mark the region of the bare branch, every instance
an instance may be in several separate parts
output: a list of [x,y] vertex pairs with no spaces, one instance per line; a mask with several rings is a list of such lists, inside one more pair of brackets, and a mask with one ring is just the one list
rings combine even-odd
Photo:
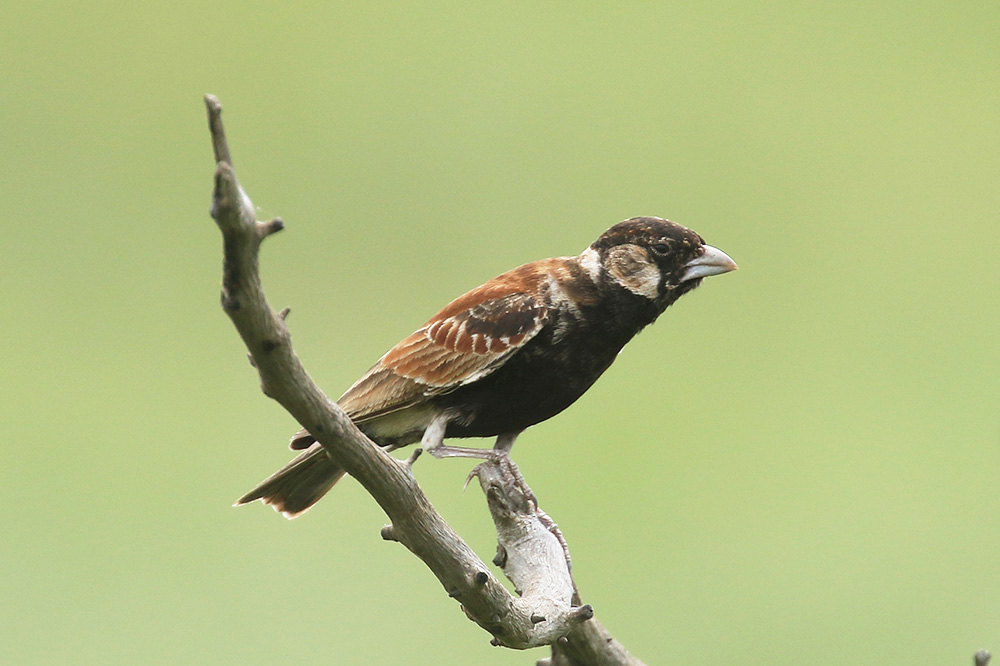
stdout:
[[460,601],[467,616],[493,635],[493,644],[520,649],[553,644],[553,663],[594,664],[638,664],[593,619],[593,609],[579,604],[569,569],[568,550],[552,520],[539,510],[535,498],[514,465],[504,456],[483,464],[477,471],[496,524],[504,571],[522,596],[513,596],[435,510],[414,479],[411,467],[421,452],[418,448],[407,461],[398,461],[368,439],[314,383],[294,353],[286,324],[287,308],[277,314],[266,301],[259,273],[258,258],[261,241],[285,227],[280,218],[265,222],[256,221],[253,204],[237,180],[221,119],[221,106],[214,96],[205,97],[217,166],[211,214],[222,232],[224,254],[222,304],[248,349],[265,394],[278,402],[324,446],[331,456],[373,496],[392,522],[381,530],[382,538],[402,543],[428,566],[450,596]]
[[576,592],[563,546],[548,525],[542,522],[535,497],[514,464],[507,455],[499,455],[473,470],[485,493],[498,534],[498,562],[520,596],[517,603],[523,607],[539,639],[545,644],[551,644],[581,623],[594,617],[592,607],[575,605]]
[[593,617],[594,612],[590,605],[580,605],[579,596],[570,573],[570,557],[564,537],[550,517],[538,507],[537,500],[513,461],[504,455],[481,464],[473,472],[483,489],[497,530],[498,546],[494,563],[502,569],[531,610],[530,620],[552,640],[553,652],[551,664],[624,664],[642,666],[641,662],[626,651]]
[[216,163],[225,163],[232,166],[232,161],[227,141],[221,119],[221,105],[218,99],[213,95],[205,95],[205,101],[209,116],[210,131],[213,143],[213,149]]

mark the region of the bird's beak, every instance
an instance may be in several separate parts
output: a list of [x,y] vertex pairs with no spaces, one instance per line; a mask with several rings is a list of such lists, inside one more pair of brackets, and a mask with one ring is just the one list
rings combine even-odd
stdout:
[[701,254],[684,265],[685,271],[681,278],[681,282],[725,273],[738,269],[737,264],[724,252],[714,247],[707,245],[703,245]]

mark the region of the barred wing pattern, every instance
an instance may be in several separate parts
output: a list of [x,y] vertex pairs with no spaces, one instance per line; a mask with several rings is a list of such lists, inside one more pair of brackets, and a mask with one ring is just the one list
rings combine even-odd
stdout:
[[482,301],[478,298],[491,284],[487,283],[454,302],[383,356],[371,369],[337,401],[354,421],[361,422],[410,406],[430,397],[444,393],[487,376],[542,329],[548,318],[548,311],[542,307],[528,294],[518,293]]

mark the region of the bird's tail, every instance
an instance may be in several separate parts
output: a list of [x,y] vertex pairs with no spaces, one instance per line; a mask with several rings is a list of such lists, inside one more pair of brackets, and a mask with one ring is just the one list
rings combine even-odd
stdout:
[[268,504],[288,518],[294,518],[303,513],[325,495],[344,475],[345,471],[332,460],[320,444],[315,441],[284,467],[263,481],[254,489],[236,501],[234,507],[260,499],[264,504]]

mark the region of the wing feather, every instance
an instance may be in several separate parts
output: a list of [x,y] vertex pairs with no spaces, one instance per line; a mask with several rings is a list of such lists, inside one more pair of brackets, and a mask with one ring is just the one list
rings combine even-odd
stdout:
[[423,326],[391,349],[337,401],[352,419],[361,422],[420,403],[430,397],[447,392],[488,375],[538,333],[546,323],[549,313],[527,290],[503,293],[501,281],[513,275],[523,278],[529,276],[527,265],[491,281],[451,303]]

